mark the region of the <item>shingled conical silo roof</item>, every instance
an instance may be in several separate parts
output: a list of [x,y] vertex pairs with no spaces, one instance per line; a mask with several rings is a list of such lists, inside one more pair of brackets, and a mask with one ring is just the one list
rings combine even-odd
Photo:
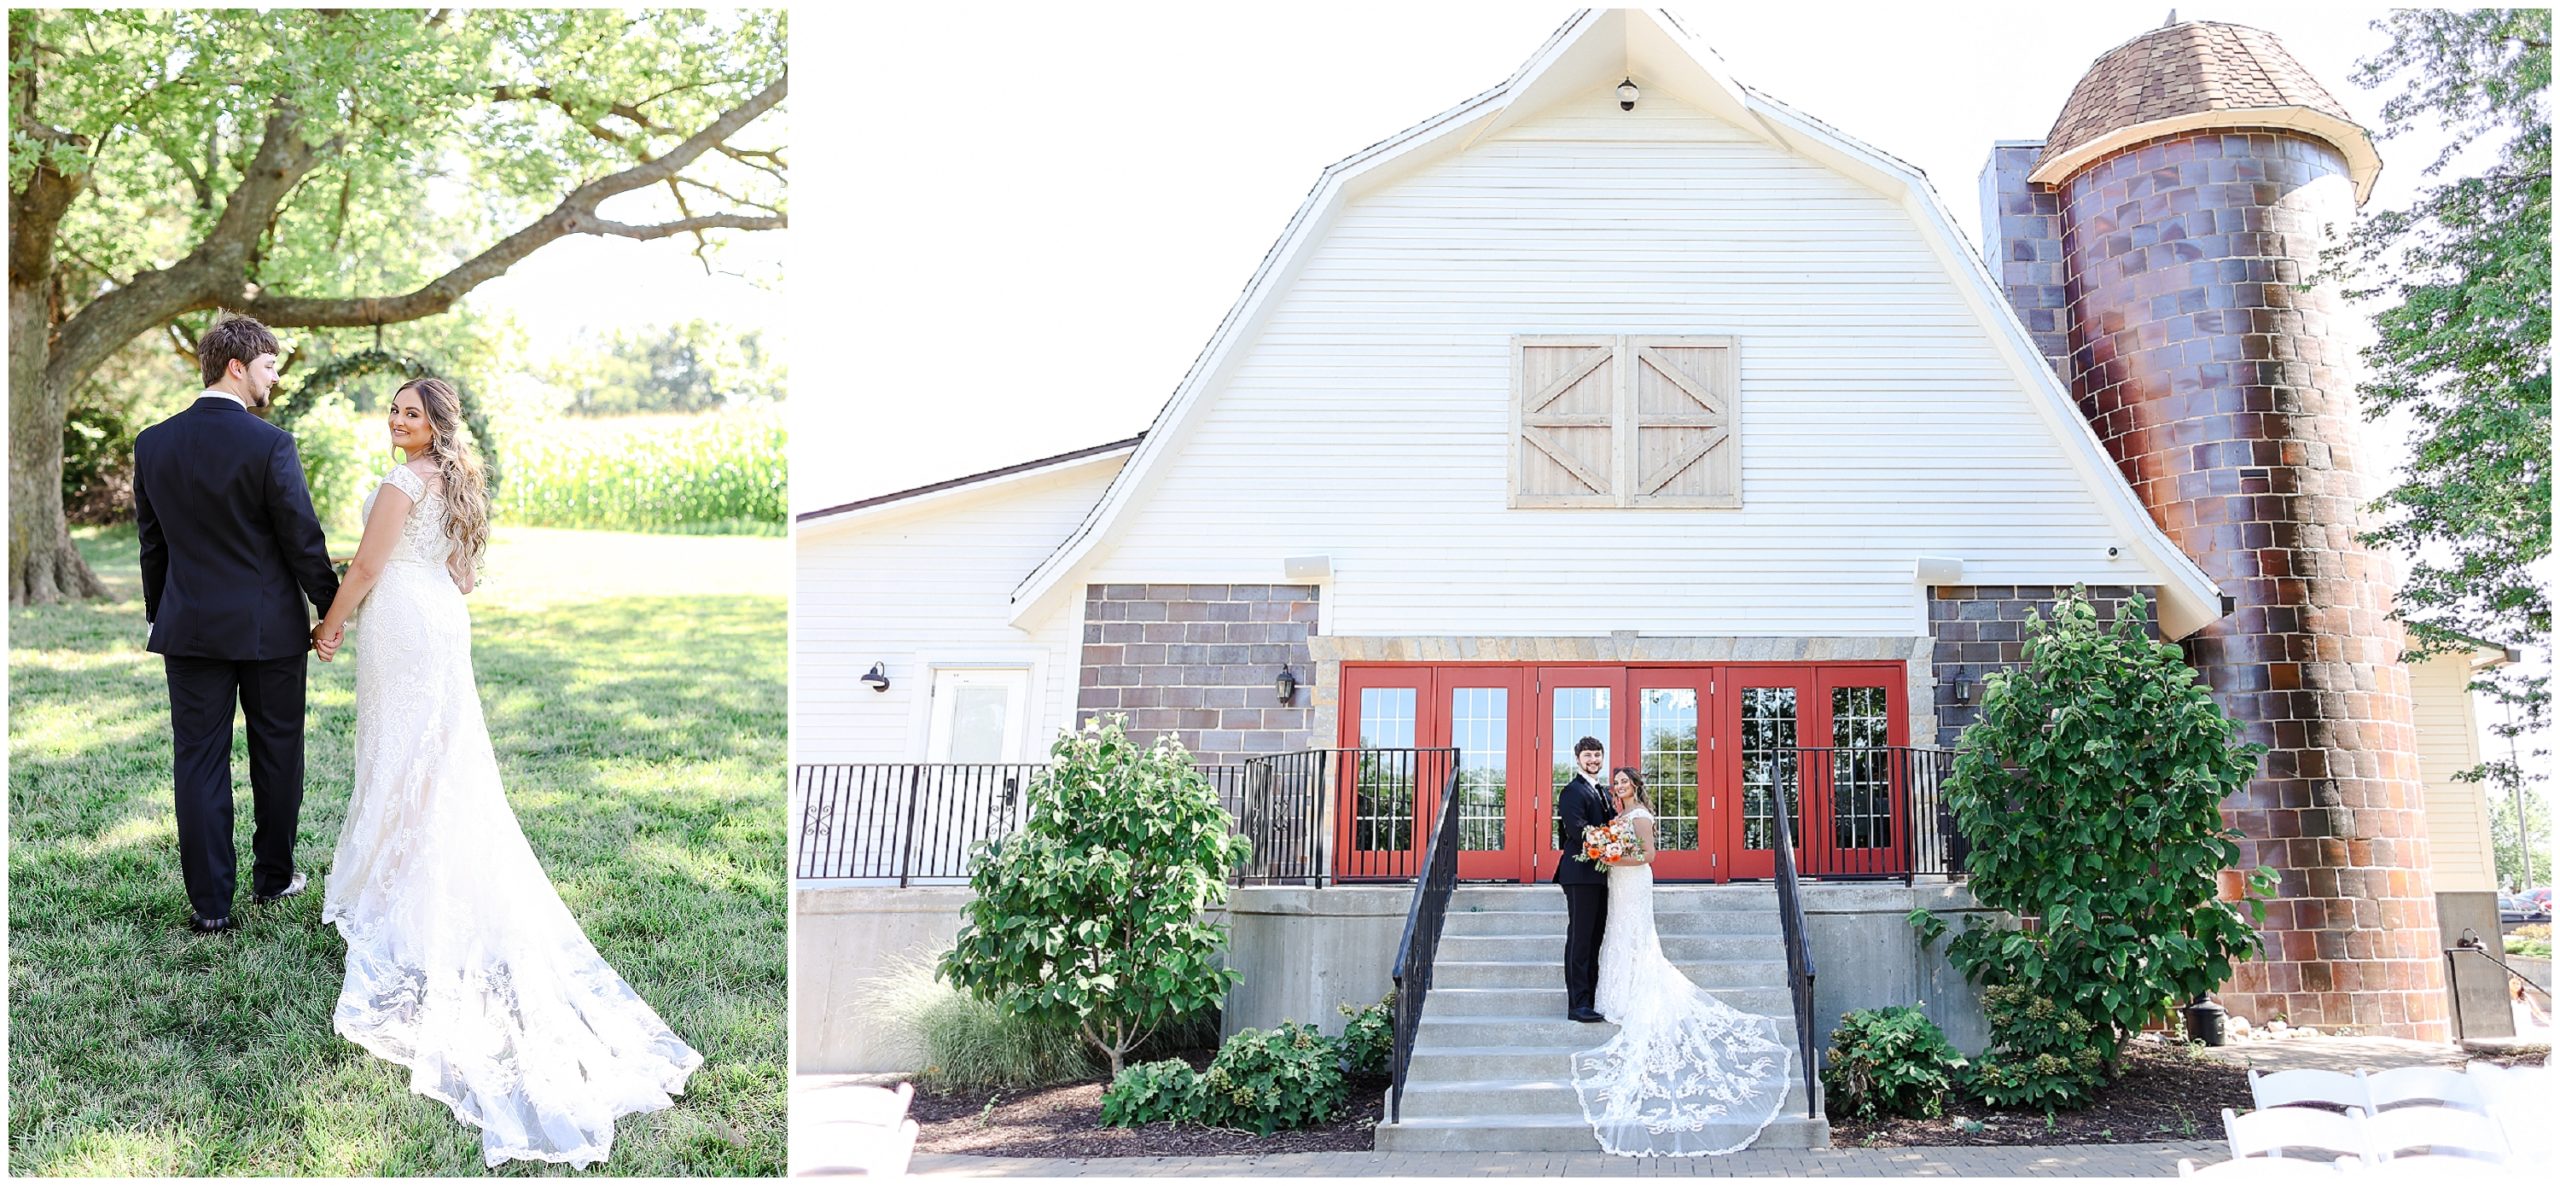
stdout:
[[2272,127],[2289,129],[2333,144],[2345,155],[2360,203],[2369,192],[2381,163],[2369,137],[2336,99],[2268,31],[2226,23],[2191,21],[2171,24],[2128,41],[2100,56],[2075,88],[2053,125],[2030,181],[2054,185],[2117,148],[2154,137],[2212,127]]

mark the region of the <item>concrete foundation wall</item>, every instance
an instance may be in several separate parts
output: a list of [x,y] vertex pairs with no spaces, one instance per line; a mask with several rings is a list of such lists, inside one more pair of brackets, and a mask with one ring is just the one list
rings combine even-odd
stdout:
[[[914,1070],[921,1058],[877,1012],[878,992],[864,984],[908,960],[930,962],[948,948],[961,927],[966,887],[802,888],[794,892],[794,1072],[851,1073]],[[1409,886],[1327,888],[1249,887],[1234,890],[1229,901],[1230,958],[1245,974],[1222,1010],[1222,1032],[1269,1027],[1290,1019],[1338,1033],[1343,1020],[1336,1006],[1373,1004],[1386,993],[1412,892]],[[1817,1039],[1823,1043],[1843,1012],[1919,1002],[1959,1048],[1977,1053],[1987,1037],[1974,990],[1945,963],[1942,944],[1925,956],[1903,916],[1921,906],[1948,917],[1951,934],[1979,907],[1962,885],[1818,883],[1805,886],[1808,935],[1815,963]],[[1657,908],[1676,911],[1680,895],[1713,892],[1713,887],[1662,886]],[[1523,895],[1555,895],[1553,886],[1527,886]]]

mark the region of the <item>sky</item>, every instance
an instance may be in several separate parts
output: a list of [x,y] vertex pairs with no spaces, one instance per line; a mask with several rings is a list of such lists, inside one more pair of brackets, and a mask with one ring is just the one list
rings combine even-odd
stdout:
[[[476,308],[511,315],[525,332],[525,364],[532,368],[581,337],[599,338],[613,330],[702,319],[780,335],[786,333],[781,266],[791,231],[733,232],[713,255],[713,275],[693,255],[690,237],[644,241],[579,235],[554,241],[494,279],[475,289],[469,299]],[[673,210],[625,209],[608,204],[603,215],[622,221],[656,221],[674,217]]]
[[[790,314],[795,331],[794,507],[813,509],[1125,437],[1149,425],[1324,166],[1503,81],[1572,13],[1564,5],[1312,3],[1287,6],[979,6],[968,27],[925,5],[794,16],[801,109],[849,114],[800,126],[853,148],[805,155],[795,176],[793,267],[805,280]],[[2070,4],[1694,5],[1674,9],[1740,80],[1922,169],[1965,231],[1977,234],[1976,177],[1993,140],[2042,137],[2078,78],[2102,52],[2159,25],[2169,12]],[[2387,94],[2350,84],[2353,62],[2388,43],[2368,26],[2384,9],[2331,4],[2230,3],[2180,7],[2178,15],[2268,28],[2369,128]],[[2375,207],[2404,201],[2437,144],[2418,136],[2387,142]],[[1034,385],[972,381],[970,359],[1043,379]],[[2369,455],[2389,464],[2402,454],[2396,429],[2367,429]]]

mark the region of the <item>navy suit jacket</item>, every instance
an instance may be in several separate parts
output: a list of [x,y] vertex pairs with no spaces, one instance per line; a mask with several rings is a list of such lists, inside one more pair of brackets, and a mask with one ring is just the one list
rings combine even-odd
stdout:
[[134,499],[150,651],[167,655],[247,661],[287,658],[307,652],[313,611],[325,612],[338,587],[291,435],[222,396],[208,394],[180,413],[139,433],[135,442]]
[[1564,853],[1553,879],[1559,885],[1607,884],[1608,870],[1579,858],[1584,828],[1610,823],[1616,818],[1616,812],[1608,797],[1584,775],[1577,774],[1560,794],[1556,810],[1560,822]]

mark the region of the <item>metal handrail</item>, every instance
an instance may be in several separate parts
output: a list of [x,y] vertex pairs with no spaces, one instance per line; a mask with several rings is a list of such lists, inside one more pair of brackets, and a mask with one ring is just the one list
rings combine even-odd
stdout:
[[1800,1062],[1807,1093],[1807,1119],[1817,1119],[1821,1114],[1821,1080],[1814,1055],[1813,992],[1816,974],[1802,909],[1791,816],[1781,795],[1771,818],[1776,822],[1776,884]]
[[1461,813],[1457,808],[1459,769],[1457,749],[1422,750],[1445,757],[1449,769],[1437,806],[1438,814],[1416,883],[1392,975],[1394,986],[1393,1044],[1390,1063],[1389,1123],[1400,1123],[1401,1098],[1447,912],[1457,881]]

